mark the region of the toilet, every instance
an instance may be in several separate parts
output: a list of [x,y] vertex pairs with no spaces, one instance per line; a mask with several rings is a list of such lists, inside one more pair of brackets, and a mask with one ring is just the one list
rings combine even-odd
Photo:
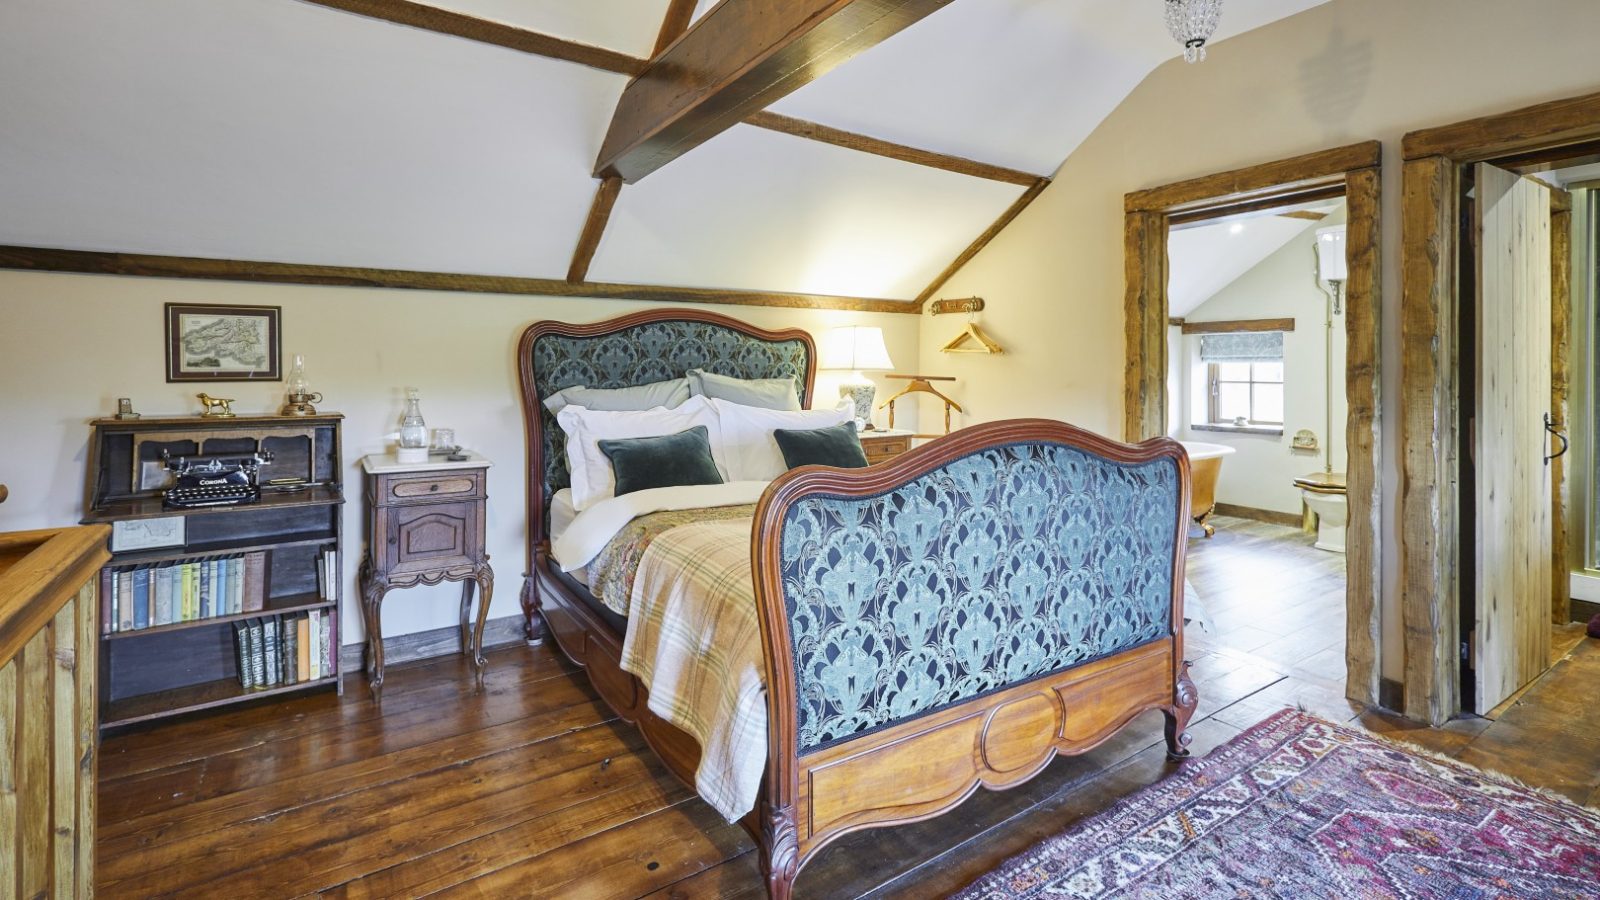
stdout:
[[1348,516],[1345,473],[1328,473],[1318,472],[1296,478],[1294,482],[1309,510],[1316,515],[1318,521],[1316,547],[1324,550],[1341,553],[1345,553],[1345,532]]

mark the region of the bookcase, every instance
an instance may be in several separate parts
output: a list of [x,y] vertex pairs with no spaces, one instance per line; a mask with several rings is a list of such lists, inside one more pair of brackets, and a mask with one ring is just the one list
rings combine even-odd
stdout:
[[[111,524],[111,559],[100,571],[99,659],[100,727],[106,729],[277,695],[329,687],[342,693],[339,663],[339,605],[343,491],[339,413],[303,417],[264,416],[98,419],[91,422],[84,522]],[[175,508],[164,505],[162,493],[171,482],[162,451],[173,457],[243,456],[265,450],[273,458],[259,467],[260,500],[232,506]]]

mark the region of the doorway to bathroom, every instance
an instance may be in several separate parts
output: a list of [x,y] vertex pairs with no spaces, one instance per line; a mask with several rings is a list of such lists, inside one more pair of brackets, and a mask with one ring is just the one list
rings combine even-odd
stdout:
[[1346,613],[1346,363],[1345,311],[1347,204],[1339,196],[1197,219],[1174,218],[1168,236],[1167,434],[1185,444],[1192,462],[1194,537],[1189,546],[1187,601],[1196,625],[1189,633],[1192,648],[1226,653],[1244,671],[1282,675],[1336,703],[1345,697]]
[[1125,198],[1127,364],[1125,372],[1124,438],[1175,435],[1190,445],[1194,487],[1190,508],[1198,520],[1189,547],[1190,644],[1245,662],[1316,678],[1334,699],[1379,706],[1378,412],[1378,144],[1368,142],[1135,192]]

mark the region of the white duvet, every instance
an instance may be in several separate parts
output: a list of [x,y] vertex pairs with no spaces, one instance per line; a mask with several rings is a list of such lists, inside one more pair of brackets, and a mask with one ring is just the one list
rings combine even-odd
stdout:
[[623,527],[635,518],[661,511],[754,504],[769,485],[770,481],[737,481],[714,485],[681,486],[649,489],[604,499],[581,511],[552,543],[551,553],[564,572],[571,572],[587,565]]

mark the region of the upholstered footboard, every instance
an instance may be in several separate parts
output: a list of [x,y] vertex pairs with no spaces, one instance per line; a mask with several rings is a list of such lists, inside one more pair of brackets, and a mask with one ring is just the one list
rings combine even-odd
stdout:
[[1181,603],[1189,470],[1182,448],[1170,439],[1125,446],[1055,421],[1021,420],[975,426],[870,470],[799,469],[776,481],[757,508],[753,540],[754,575],[765,649],[771,739],[760,835],[770,893],[786,897],[801,865],[834,838],[861,828],[926,818],[958,804],[978,787],[1005,788],[1030,779],[1058,753],[1081,753],[1103,741],[1143,710],[1165,711],[1169,755],[1186,755],[1186,726],[1197,699],[1183,660]]

